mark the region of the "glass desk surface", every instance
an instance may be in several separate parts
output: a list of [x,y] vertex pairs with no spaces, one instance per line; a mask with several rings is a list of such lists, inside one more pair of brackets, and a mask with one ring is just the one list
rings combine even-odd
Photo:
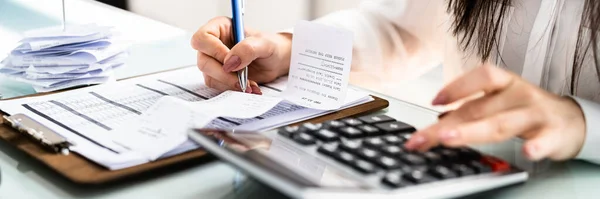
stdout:
[[[158,174],[148,178],[121,183],[106,187],[80,187],[70,183],[38,162],[5,143],[0,142],[0,198],[286,198],[278,192],[251,179],[245,180],[234,168],[217,161],[194,167],[174,170],[166,174]],[[118,79],[195,64],[195,51],[188,45],[191,34],[177,28],[89,0],[66,0],[69,23],[77,24],[94,23],[112,25],[116,27],[133,41],[127,66],[116,72]],[[527,183],[521,184],[476,195],[471,198],[566,198],[589,198],[600,192],[597,187],[600,182],[600,167],[580,161],[571,161],[564,163],[551,163],[544,172],[533,175]],[[37,27],[60,25],[60,0],[0,0],[0,55],[7,53],[19,39],[22,32]],[[374,94],[390,100],[390,107],[381,112],[418,127],[424,127],[435,121],[437,115],[435,111],[379,94]],[[0,91],[5,98],[31,94],[35,91],[27,85],[12,81],[0,79]],[[513,141],[497,146],[490,146],[486,149],[516,159],[520,150],[518,141]],[[423,85],[414,81],[405,83],[409,85]],[[422,90],[432,90],[438,87],[434,85]],[[434,76],[439,75],[439,71],[430,75]]]

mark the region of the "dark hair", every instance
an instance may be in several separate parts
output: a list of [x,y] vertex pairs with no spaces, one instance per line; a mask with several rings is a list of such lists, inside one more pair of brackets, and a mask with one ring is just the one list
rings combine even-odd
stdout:
[[[499,38],[503,26],[503,22],[513,0],[448,0],[448,4],[447,11],[453,16],[452,27],[451,31],[458,39],[462,49],[466,51],[471,50],[476,53],[482,61],[488,61],[493,50],[497,50]],[[600,31],[600,1],[594,0],[585,0],[585,4],[582,16],[582,20],[579,30],[577,44],[573,66],[572,76],[570,80],[570,94],[575,94],[582,65],[589,53],[593,53],[593,62],[595,66],[597,75],[600,82],[600,62],[598,52],[598,31]]]

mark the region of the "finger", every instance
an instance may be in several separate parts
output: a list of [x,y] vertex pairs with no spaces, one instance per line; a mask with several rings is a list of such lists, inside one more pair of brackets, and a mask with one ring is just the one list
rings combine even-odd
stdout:
[[[238,84],[233,88],[231,88],[231,86],[225,84],[209,76],[204,74],[205,83],[208,87],[221,91],[232,90],[241,92],[241,89],[239,84]],[[252,81],[251,80],[246,90],[247,93],[250,93],[262,95],[262,93],[256,82]]]
[[224,84],[229,88],[221,90],[227,90],[234,89],[239,86],[239,82],[235,74],[226,72],[222,69],[222,65],[218,61],[211,57],[201,52],[198,52],[197,57],[197,64],[200,71],[223,84]]
[[259,58],[266,58],[271,56],[274,52],[275,48],[275,44],[269,40],[263,38],[257,37],[248,37],[234,46],[228,54],[226,55],[224,64],[223,69],[228,72],[237,71],[243,68],[248,66],[251,62]]
[[262,95],[262,92],[259,86],[258,87],[258,83],[255,81],[249,80],[250,84],[249,85],[251,89],[251,93],[259,95]]
[[[528,103],[524,96],[519,93],[526,92],[536,92],[535,90],[531,91],[525,88],[516,88],[514,83],[513,85],[506,89],[499,92],[493,93],[476,99],[465,103],[459,108],[453,111],[452,115],[447,117],[459,117],[463,119],[460,121],[468,121],[480,119],[489,116],[496,114],[503,111],[523,106]],[[520,100],[513,100],[518,99]]]
[[206,24],[199,29],[192,37],[191,44],[193,48],[214,58],[223,64],[225,57],[229,51],[229,48],[227,47],[227,43],[231,43],[230,35],[231,22],[229,18],[225,17],[218,17],[211,20]]
[[438,119],[441,119],[448,115],[448,114],[452,112],[453,111],[447,111],[445,112],[444,112],[438,115]]
[[481,113],[480,105],[472,105],[475,104],[485,104],[484,102],[494,97],[488,96],[469,102],[466,103],[458,109],[453,111],[443,113],[442,115],[438,116],[438,123],[435,124],[417,132],[411,138],[405,145],[406,148],[412,150],[418,150],[425,151],[440,144],[440,140],[439,133],[442,129],[448,129],[446,128],[457,126],[457,125],[470,122],[474,120],[481,119],[479,116],[482,115],[487,115]]
[[455,124],[462,123],[462,118],[458,117],[449,117],[455,113],[450,112],[443,118],[437,123],[426,128],[418,131],[414,133],[408,141],[404,145],[406,149],[411,150],[416,150],[425,151],[435,146],[439,145],[439,139],[437,133],[441,127],[446,126],[453,126],[450,124]]
[[538,114],[536,110],[532,108],[519,108],[503,112],[481,119],[453,126],[439,127],[440,131],[436,132],[443,145],[454,147],[472,144],[479,144],[500,142],[540,127],[543,122],[543,118]]
[[429,144],[429,139],[426,137],[427,133],[422,133],[424,131],[419,131],[420,133],[414,133],[410,138],[404,145],[404,147],[408,150],[418,150],[432,148],[430,147],[434,144],[430,143]]
[[482,91],[489,93],[508,87],[516,78],[510,73],[498,68],[491,66],[482,66],[484,67],[479,67],[469,72],[455,80],[440,91],[431,104],[438,105],[445,105],[475,94]]
[[534,136],[523,144],[523,151],[527,158],[533,161],[537,161],[547,157],[550,157],[555,160],[560,160],[568,158],[566,157],[563,158],[564,155],[560,154],[561,145],[557,143],[561,143],[559,133],[553,132],[550,130],[540,130],[534,133],[533,132]]
[[[405,145],[406,148],[412,150],[424,149],[425,150],[438,145],[439,144],[437,132],[439,132],[442,127],[455,126],[462,123],[468,122],[472,120],[471,118],[467,116],[472,109],[468,108],[469,111],[464,111],[465,107],[473,107],[468,105],[475,102],[471,101],[466,103],[460,108],[456,110],[446,112],[437,117],[439,121],[435,124],[430,126],[415,133],[411,138]],[[488,96],[476,100],[481,100],[487,98],[491,98]]]

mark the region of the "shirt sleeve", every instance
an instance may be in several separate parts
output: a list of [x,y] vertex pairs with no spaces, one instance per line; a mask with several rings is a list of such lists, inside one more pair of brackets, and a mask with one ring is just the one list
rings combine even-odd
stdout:
[[583,112],[586,123],[586,135],[583,147],[575,159],[580,159],[595,163],[600,165],[600,123],[597,121],[600,120],[600,104],[576,97],[572,97],[579,105]]
[[347,29],[354,32],[351,82],[359,81],[361,85],[374,81],[380,84],[394,84],[401,80],[413,78],[423,74],[442,63],[443,57],[443,49],[445,28],[440,25],[446,13],[442,4],[445,0],[373,0],[364,2],[356,9],[345,10],[332,13],[315,20],[315,22],[336,27]]

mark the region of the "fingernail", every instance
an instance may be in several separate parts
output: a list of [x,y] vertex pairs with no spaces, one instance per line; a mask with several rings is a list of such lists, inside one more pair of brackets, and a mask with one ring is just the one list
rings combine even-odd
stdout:
[[248,85],[245,92],[251,94],[253,91],[252,87],[249,85]]
[[537,146],[533,144],[528,144],[530,145],[526,145],[525,150],[525,152],[528,158],[532,160],[535,160],[536,159],[537,151]]
[[447,96],[443,94],[440,94],[433,100],[432,105],[442,105],[448,103],[446,102],[447,100]]
[[231,72],[234,69],[238,67],[241,63],[241,59],[237,56],[233,55],[235,56],[230,57],[228,61],[223,65],[223,69],[227,72]]
[[418,148],[426,142],[426,140],[424,136],[420,135],[413,135],[409,141],[405,144],[405,147],[408,149],[413,149]]
[[447,131],[442,131],[440,134],[440,138],[444,140],[450,140],[458,138],[458,136],[459,136],[457,131],[455,130],[449,130]]
[[261,91],[260,87],[256,86],[251,86],[252,88],[252,92],[253,94],[262,95],[262,91]]

